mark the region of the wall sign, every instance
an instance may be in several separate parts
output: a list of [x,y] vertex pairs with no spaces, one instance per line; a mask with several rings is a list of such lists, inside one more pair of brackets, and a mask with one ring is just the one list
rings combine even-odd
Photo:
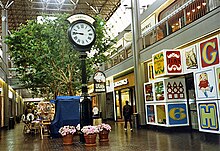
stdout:
[[121,80],[114,83],[114,87],[122,86],[123,85],[127,85],[128,83],[128,79],[127,78],[122,80]]
[[94,91],[95,93],[99,93],[106,92],[106,78],[105,74],[101,71],[97,71],[94,75],[93,77],[94,85]]
[[213,38],[204,42],[200,43],[200,50],[201,64],[202,68],[208,67],[210,66],[219,64],[219,53],[218,38],[216,37]]

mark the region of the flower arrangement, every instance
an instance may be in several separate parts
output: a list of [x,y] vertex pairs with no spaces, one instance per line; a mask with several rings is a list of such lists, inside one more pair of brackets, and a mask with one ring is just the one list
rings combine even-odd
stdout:
[[103,123],[97,126],[99,131],[103,131],[104,129],[108,131],[111,131],[111,126],[109,124]]
[[63,136],[66,136],[68,134],[74,134],[76,132],[76,128],[73,126],[71,126],[67,125],[69,126],[64,126],[59,129],[59,133]]
[[89,125],[90,126],[83,126],[83,128],[81,130],[83,133],[87,135],[92,134],[99,133],[98,127],[97,126],[93,126]]

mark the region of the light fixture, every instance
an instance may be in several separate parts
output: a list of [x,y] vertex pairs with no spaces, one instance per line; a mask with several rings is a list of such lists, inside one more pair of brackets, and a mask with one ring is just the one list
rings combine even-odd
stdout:
[[190,14],[190,12],[187,12],[188,17]]
[[200,9],[201,7],[202,6],[197,6],[197,9]]
[[177,23],[174,25],[178,26],[178,23]]
[[192,12],[195,12],[195,9],[193,9]]
[[206,3],[204,2],[201,4],[204,6],[206,6]]

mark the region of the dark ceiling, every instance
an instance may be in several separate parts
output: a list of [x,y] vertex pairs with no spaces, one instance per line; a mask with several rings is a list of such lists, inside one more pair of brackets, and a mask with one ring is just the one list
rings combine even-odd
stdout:
[[[9,30],[14,29],[16,29],[21,23],[25,23],[28,20],[34,19],[39,15],[42,13],[46,13],[50,14],[57,13],[68,13],[72,15],[72,14],[83,13],[93,16],[97,14],[101,15],[106,21],[110,18],[119,6],[121,0],[14,0],[14,2],[7,8],[8,12],[8,24]],[[13,1],[11,0],[0,0],[1,1],[3,5],[0,7],[6,7]]]

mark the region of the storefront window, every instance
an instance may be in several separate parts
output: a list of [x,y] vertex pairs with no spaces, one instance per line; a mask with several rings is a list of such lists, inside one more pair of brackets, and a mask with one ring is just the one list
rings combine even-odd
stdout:
[[117,119],[121,119],[122,117],[120,106],[120,98],[119,100],[120,96],[119,95],[119,91],[116,91],[115,96],[116,94],[116,107]]

